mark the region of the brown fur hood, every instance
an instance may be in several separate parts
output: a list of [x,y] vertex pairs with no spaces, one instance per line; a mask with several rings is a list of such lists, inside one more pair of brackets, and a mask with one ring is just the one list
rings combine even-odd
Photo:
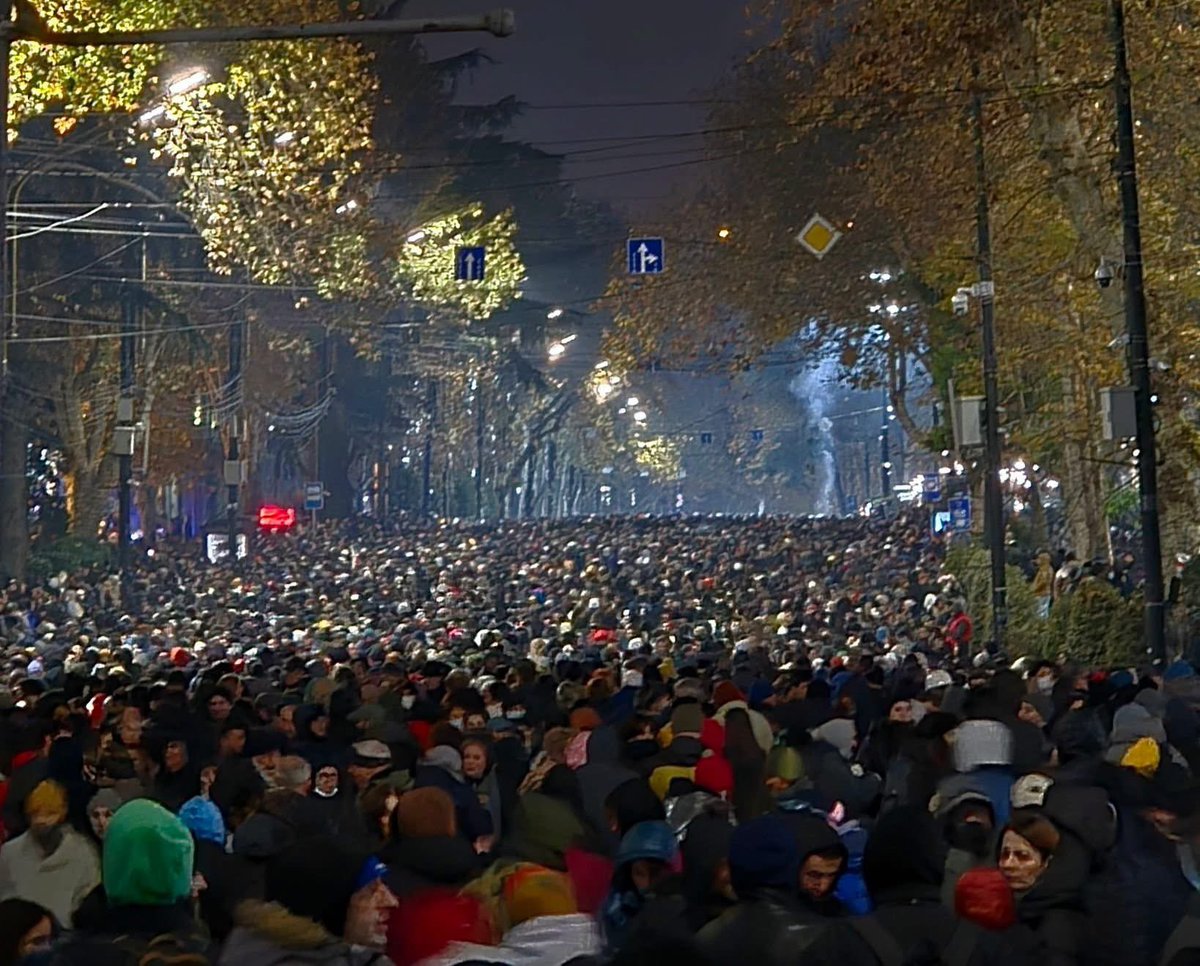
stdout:
[[219,960],[219,966],[306,966],[310,964],[326,966],[391,966],[390,960],[378,953],[352,948],[313,921],[293,914],[279,904],[248,900],[239,904],[234,915],[236,928],[229,938]]

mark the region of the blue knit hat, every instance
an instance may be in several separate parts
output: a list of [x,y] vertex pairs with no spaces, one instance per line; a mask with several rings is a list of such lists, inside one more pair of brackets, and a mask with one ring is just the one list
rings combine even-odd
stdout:
[[178,813],[180,821],[198,840],[210,842],[224,847],[226,839],[226,831],[222,814],[219,809],[211,800],[197,796],[184,803]]

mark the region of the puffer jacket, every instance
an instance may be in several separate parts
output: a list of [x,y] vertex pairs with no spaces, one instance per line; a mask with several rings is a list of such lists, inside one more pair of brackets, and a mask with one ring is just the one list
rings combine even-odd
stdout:
[[507,931],[499,946],[483,946],[471,943],[453,942],[439,956],[423,960],[421,966],[452,966],[459,963],[480,962],[526,966],[558,966],[580,957],[594,956],[600,952],[600,934],[592,917],[584,914],[536,917],[520,924]]
[[331,935],[321,926],[311,920],[294,915],[278,904],[250,901],[239,906],[235,914],[235,927],[217,961],[218,966],[393,966],[384,954],[351,946]]

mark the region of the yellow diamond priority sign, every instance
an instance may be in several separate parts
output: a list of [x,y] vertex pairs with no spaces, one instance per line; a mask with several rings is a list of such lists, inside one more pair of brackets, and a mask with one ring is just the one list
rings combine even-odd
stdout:
[[819,259],[824,257],[833,247],[841,236],[841,232],[829,221],[818,213],[814,214],[797,236],[798,243]]

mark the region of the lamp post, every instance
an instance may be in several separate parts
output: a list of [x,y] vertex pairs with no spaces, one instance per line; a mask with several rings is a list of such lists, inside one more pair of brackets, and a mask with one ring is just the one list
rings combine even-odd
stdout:
[[1124,301],[1130,374],[1134,392],[1144,571],[1144,612],[1146,648],[1153,661],[1160,666],[1166,662],[1164,586],[1158,500],[1156,445],[1143,271],[1136,161],[1135,130],[1132,103],[1132,85],[1127,58],[1123,0],[1109,0],[1110,24],[1115,63],[1114,81],[1117,122],[1117,175],[1122,207],[1124,263]]

